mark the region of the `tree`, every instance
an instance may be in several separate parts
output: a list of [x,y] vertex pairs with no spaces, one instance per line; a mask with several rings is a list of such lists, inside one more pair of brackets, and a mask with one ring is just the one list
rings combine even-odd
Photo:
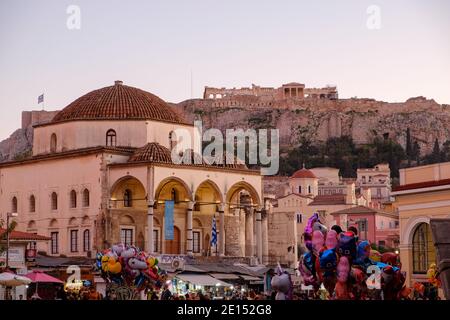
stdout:
[[418,142],[416,141],[415,141],[412,148],[412,152],[411,157],[415,160],[417,165],[421,164],[420,163],[420,146]]
[[406,153],[408,161],[408,166],[412,165],[411,164],[412,152],[412,150],[411,139],[409,126],[406,131]]
[[[0,236],[0,242],[6,242],[6,240],[8,236],[15,228],[17,224],[15,221],[11,221],[7,227],[6,225],[6,232],[2,233]],[[2,245],[0,245],[0,255],[6,250],[6,246]],[[4,220],[0,220],[0,229],[2,229],[5,223]]]

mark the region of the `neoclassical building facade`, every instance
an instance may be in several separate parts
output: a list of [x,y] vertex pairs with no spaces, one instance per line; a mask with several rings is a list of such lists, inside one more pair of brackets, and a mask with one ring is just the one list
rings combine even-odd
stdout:
[[412,286],[416,282],[424,282],[428,281],[426,273],[432,263],[437,263],[435,245],[433,241],[430,223],[430,219],[450,218],[450,162],[434,164],[403,169],[400,170],[400,185],[394,188],[392,194],[395,198],[395,204],[398,209],[400,221],[400,256],[402,264],[402,269],[406,270],[406,277],[407,284]]
[[[89,92],[71,103],[56,115],[51,122],[34,126],[33,156],[23,160],[0,163],[0,202],[2,217],[7,212],[17,212],[18,230],[48,235],[51,239],[48,244],[41,244],[38,249],[50,255],[93,256],[95,252],[118,242],[132,244],[154,253],[167,254],[245,256],[256,256],[260,263],[267,254],[267,222],[263,206],[261,172],[247,169],[243,164],[174,164],[170,154],[174,143],[173,133],[180,128],[192,134],[193,139],[200,139],[193,124],[185,123],[180,115],[165,102],[151,93],[126,85],[117,80],[114,85]],[[213,216],[217,225],[217,246],[211,246]],[[173,202],[173,221],[166,221],[165,206]],[[165,236],[169,224],[171,236]]]

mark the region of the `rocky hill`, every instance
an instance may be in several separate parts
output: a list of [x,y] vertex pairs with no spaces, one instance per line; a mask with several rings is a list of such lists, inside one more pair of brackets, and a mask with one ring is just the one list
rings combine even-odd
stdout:
[[187,100],[175,105],[189,121],[200,118],[206,128],[213,127],[223,131],[228,128],[278,128],[280,132],[280,141],[281,147],[290,148],[297,145],[302,137],[314,142],[322,142],[331,137],[351,136],[356,144],[364,144],[369,142],[376,136],[390,137],[405,147],[406,141],[406,131],[409,127],[413,141],[418,141],[422,154],[431,152],[435,139],[441,144],[450,139],[450,105],[441,105],[424,97],[411,98],[402,103],[390,103],[368,99],[339,99],[335,100],[306,98],[302,99],[278,100],[269,100],[253,96],[235,96],[219,99],[197,99]]
[[[388,136],[405,147],[406,141],[406,129],[410,128],[411,138],[419,143],[422,155],[431,152],[436,138],[441,145],[450,138],[450,105],[441,105],[432,100],[421,97],[411,98],[402,103],[391,103],[369,99],[327,99],[311,98],[282,100],[243,95],[214,99],[192,99],[171,105],[190,122],[201,118],[205,128],[217,128],[223,131],[230,128],[254,129],[267,128],[279,128],[281,147],[287,149],[297,146],[302,137],[314,142],[323,142],[329,138],[347,135],[352,137],[354,142],[358,144],[368,143],[376,136]],[[25,156],[31,152],[33,135],[33,125],[50,121],[58,111],[24,111],[22,115],[22,127],[14,132],[8,139],[0,142],[0,161],[11,160]]]
[[31,153],[33,141],[33,125],[35,125],[51,121],[58,111],[24,111],[22,114],[22,126],[11,134],[10,137],[0,142],[0,161],[5,161],[17,159],[30,155]]

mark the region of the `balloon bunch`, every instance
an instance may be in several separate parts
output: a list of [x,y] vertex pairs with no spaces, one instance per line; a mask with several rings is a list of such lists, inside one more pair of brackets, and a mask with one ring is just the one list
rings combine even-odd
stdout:
[[271,286],[277,293],[275,299],[278,300],[292,300],[293,289],[293,285],[290,274],[286,271],[283,270],[279,264],[276,271],[276,274],[272,277],[271,282]]
[[377,294],[376,298],[381,298],[381,291],[385,300],[401,299],[401,293],[404,288],[405,276],[401,271],[401,267],[397,254],[390,252],[382,254],[372,249],[368,241],[358,241],[358,237],[352,231],[338,232],[332,229],[328,230],[321,222],[316,212],[309,218],[303,235],[306,247],[308,251],[302,255],[299,262],[298,269],[306,286],[311,285],[316,294],[322,285],[327,290],[331,299],[344,300],[350,299],[359,300],[369,299],[372,288]]
[[139,291],[150,286],[160,288],[167,277],[167,273],[158,267],[158,259],[150,255],[136,247],[122,244],[116,244],[110,248],[97,253],[95,265],[96,270],[100,271],[102,278],[109,283],[115,283],[119,285],[126,285],[130,286],[134,285]]

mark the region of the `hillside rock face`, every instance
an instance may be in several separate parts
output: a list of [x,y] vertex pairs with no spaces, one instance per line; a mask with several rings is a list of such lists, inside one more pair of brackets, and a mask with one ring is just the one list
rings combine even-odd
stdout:
[[0,142],[0,161],[8,161],[17,159],[19,157],[23,157],[31,152],[33,143],[33,125],[45,123],[51,121],[58,111],[24,111],[22,114],[22,127],[13,132],[10,137]]
[[332,137],[351,136],[357,145],[371,142],[375,136],[388,136],[405,147],[406,143],[406,129],[410,128],[412,139],[418,141],[422,154],[431,153],[436,137],[441,145],[450,138],[450,105],[440,105],[433,100],[429,100],[423,97],[411,98],[403,103],[390,103],[368,99],[315,99],[311,98],[276,100],[252,96],[235,96],[219,99],[197,99],[187,100],[175,105],[188,121],[202,120],[204,128],[217,128],[224,131],[231,128],[254,129],[267,128],[275,128],[279,129],[281,147],[290,148],[297,146],[302,137],[314,142],[323,142]]

